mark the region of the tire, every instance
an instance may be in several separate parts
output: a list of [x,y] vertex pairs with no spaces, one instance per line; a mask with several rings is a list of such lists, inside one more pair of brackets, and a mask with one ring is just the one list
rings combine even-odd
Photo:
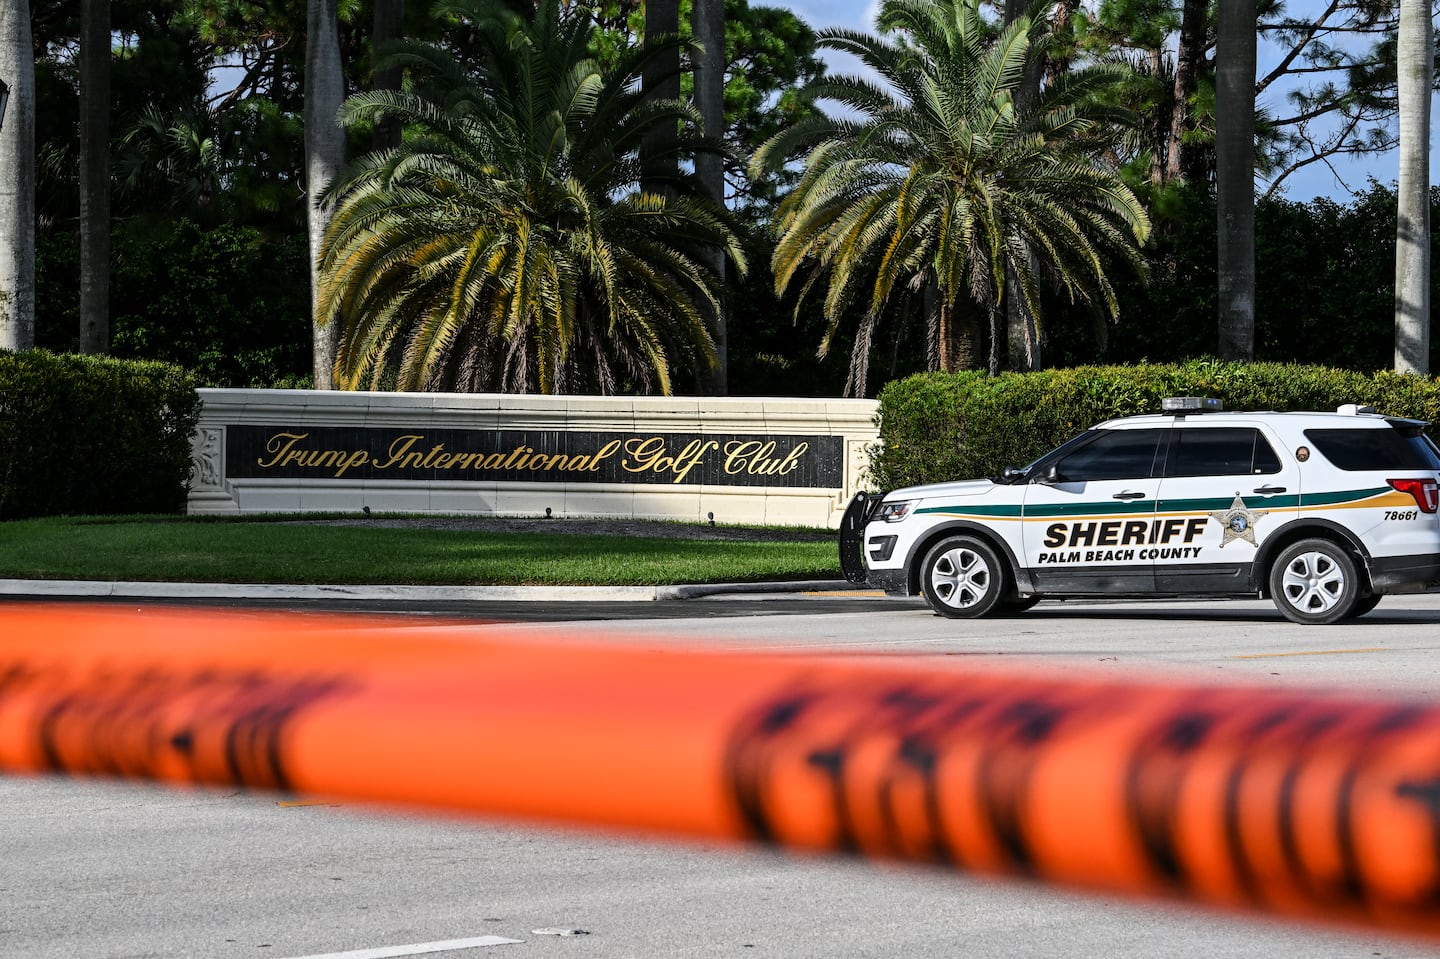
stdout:
[[1376,608],[1383,596],[1379,594],[1372,594],[1359,598],[1348,614],[1346,618],[1355,618],[1362,616]]
[[983,616],[995,609],[1006,592],[1008,573],[1006,565],[991,546],[979,539],[968,536],[956,536],[942,540],[927,553],[920,569],[921,590],[928,603],[937,614],[949,618],[973,618]]
[[1031,595],[1002,600],[997,606],[994,614],[1002,616],[1018,615],[1030,609],[1040,602],[1040,596]]
[[1332,541],[1321,539],[1305,539],[1297,542],[1286,548],[1277,558],[1270,571],[1269,583],[1272,600],[1286,618],[1301,624],[1330,624],[1351,615],[1360,598],[1361,582],[1354,562],[1344,549]]

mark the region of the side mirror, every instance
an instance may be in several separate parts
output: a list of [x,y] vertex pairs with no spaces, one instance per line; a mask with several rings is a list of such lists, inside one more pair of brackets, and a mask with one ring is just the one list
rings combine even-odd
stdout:
[[1005,481],[1014,482],[1023,479],[1026,475],[1025,471],[1016,467],[1005,467],[1001,475]]

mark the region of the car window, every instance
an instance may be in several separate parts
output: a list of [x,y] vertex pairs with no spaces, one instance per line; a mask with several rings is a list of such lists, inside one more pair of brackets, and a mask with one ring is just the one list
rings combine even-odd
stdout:
[[1160,429],[1108,430],[1096,430],[1092,441],[1060,458],[1056,464],[1059,480],[1066,482],[1146,478],[1153,476],[1157,449],[1165,431]]
[[1272,446],[1258,429],[1246,427],[1196,427],[1175,429],[1172,439],[1166,475],[1172,477],[1271,474],[1281,472],[1281,463]]
[[1341,470],[1351,471],[1406,469],[1440,470],[1440,459],[1431,445],[1419,431],[1408,431],[1409,436],[1392,426],[1387,428],[1369,428],[1307,429],[1305,434],[1322,456]]
[[1068,450],[1084,444],[1090,436],[1098,431],[1088,430],[1073,436],[1063,443],[1015,471],[1027,475],[1035,472],[1042,464],[1047,465],[1057,462],[1066,455]]

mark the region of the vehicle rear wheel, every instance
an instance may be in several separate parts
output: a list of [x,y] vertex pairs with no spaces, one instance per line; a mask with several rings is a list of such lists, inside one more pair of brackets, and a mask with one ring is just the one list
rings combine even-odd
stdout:
[[1372,594],[1358,599],[1348,614],[1346,618],[1354,618],[1362,616],[1376,608],[1383,597],[1379,594]]
[[982,540],[969,536],[954,536],[941,541],[928,552],[921,566],[921,589],[926,600],[937,614],[950,618],[972,618],[985,615],[996,607],[1006,590],[1007,568],[995,550]]
[[1360,597],[1360,581],[1354,562],[1344,549],[1332,541],[1321,539],[1306,539],[1295,543],[1285,549],[1276,560],[1270,571],[1269,582],[1271,596],[1279,611],[1291,621],[1303,624],[1329,624],[1350,615]]

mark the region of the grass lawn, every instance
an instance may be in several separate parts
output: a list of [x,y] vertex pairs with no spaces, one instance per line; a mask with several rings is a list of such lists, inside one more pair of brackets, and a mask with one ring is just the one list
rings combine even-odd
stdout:
[[596,536],[571,533],[518,533],[426,528],[379,528],[360,525],[315,525],[250,517],[218,520],[169,517],[69,517],[0,522],[0,578],[271,583],[524,585],[641,585],[839,578],[835,540],[792,542]]

